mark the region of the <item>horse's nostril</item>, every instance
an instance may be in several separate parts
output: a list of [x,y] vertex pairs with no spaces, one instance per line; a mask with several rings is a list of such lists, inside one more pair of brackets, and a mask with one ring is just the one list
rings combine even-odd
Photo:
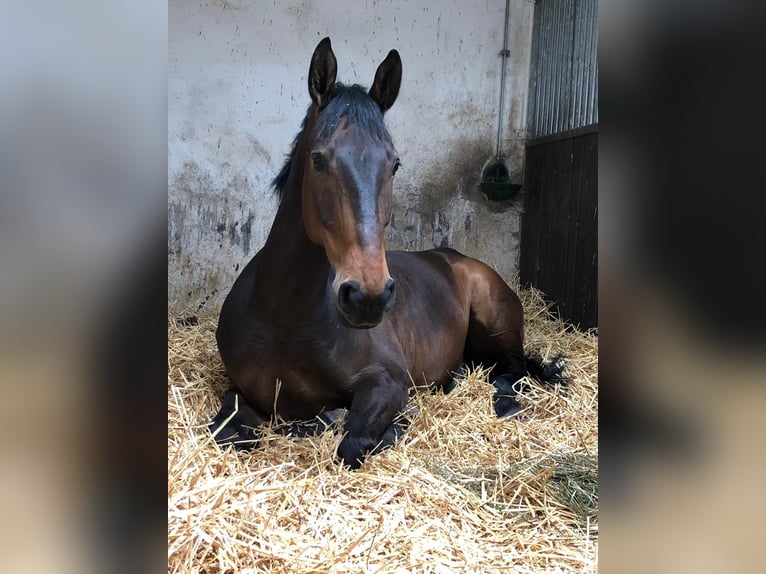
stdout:
[[387,297],[392,297],[394,295],[395,291],[395,281],[393,278],[389,278],[384,288],[384,293],[385,293]]
[[395,282],[393,278],[389,278],[386,284],[382,293],[382,298],[385,304],[386,311],[393,302],[395,298]]
[[337,298],[338,306],[347,321],[358,327],[371,327],[376,325],[381,321],[383,314],[392,307],[395,297],[394,279],[388,279],[382,290],[375,294],[371,294],[363,289],[357,281],[350,280],[342,283],[339,288]]
[[361,288],[358,282],[354,281],[347,281],[342,283],[339,289],[338,296],[339,302],[342,308],[348,310],[353,303],[352,298],[357,299],[353,295],[360,293]]

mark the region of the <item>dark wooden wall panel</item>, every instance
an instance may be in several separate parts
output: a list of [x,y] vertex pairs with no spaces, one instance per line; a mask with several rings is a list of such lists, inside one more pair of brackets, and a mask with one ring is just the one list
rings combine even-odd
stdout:
[[531,285],[543,291],[554,304],[554,308],[563,319],[584,328],[597,327],[597,131],[560,138],[548,138],[537,143],[533,142],[527,147],[521,244],[520,279],[522,285]]

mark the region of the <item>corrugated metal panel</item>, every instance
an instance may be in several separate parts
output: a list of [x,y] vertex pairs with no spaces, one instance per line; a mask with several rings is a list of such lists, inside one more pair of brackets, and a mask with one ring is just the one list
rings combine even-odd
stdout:
[[598,76],[597,43],[598,38],[597,17],[598,8],[597,0],[539,0],[535,8],[528,118],[528,136],[532,138],[554,134],[597,123],[598,119]]

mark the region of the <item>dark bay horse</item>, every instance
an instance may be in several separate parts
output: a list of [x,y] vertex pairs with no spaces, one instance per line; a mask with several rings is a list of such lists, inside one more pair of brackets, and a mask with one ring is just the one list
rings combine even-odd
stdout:
[[519,299],[501,277],[488,266],[448,248],[417,252],[385,251],[384,232],[391,214],[393,178],[401,162],[382,118],[398,96],[402,71],[400,55],[393,49],[377,69],[370,91],[336,82],[336,60],[328,37],[318,43],[309,66],[308,86],[311,103],[288,160],[273,183],[281,201],[267,241],[236,280],[223,305],[216,335],[220,353],[232,384],[212,425],[219,443],[254,440],[257,426],[276,417],[290,421],[306,421],[337,409],[348,409],[338,453],[346,465],[356,469],[367,455],[393,442],[399,433],[396,421],[414,390],[448,387],[463,363],[494,365],[495,409],[500,416],[518,409],[513,386],[528,373],[546,382],[558,378],[561,368],[557,360],[547,366],[525,357],[523,347],[523,312]]

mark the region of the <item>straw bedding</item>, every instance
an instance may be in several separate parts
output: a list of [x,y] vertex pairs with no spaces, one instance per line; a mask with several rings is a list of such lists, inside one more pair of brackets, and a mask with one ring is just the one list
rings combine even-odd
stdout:
[[571,384],[564,391],[534,386],[522,396],[523,412],[512,418],[499,419],[494,416],[486,370],[476,368],[461,379],[452,394],[423,394],[414,399],[420,412],[396,446],[368,459],[359,471],[348,471],[336,462],[333,455],[342,435],[335,429],[311,438],[292,438],[267,430],[260,446],[249,453],[220,448],[212,442],[207,427],[228,384],[214,339],[216,315],[203,315],[191,321],[169,315],[168,418],[168,568],[171,573],[327,572],[597,572],[597,347],[597,334],[577,331],[552,317],[538,290],[519,290],[527,314],[526,347],[548,359],[560,352],[565,355]]

